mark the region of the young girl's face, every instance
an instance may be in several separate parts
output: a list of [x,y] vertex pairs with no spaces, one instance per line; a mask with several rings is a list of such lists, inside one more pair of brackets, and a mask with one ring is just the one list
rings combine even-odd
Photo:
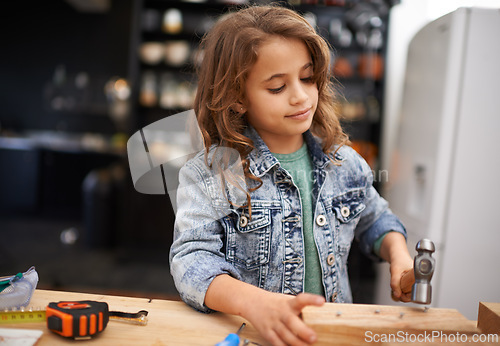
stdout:
[[249,72],[245,85],[246,101],[246,112],[249,123],[254,127],[272,152],[279,153],[290,153],[299,149],[303,142],[302,134],[310,128],[317,107],[318,97],[318,89],[316,83],[312,82],[313,70],[311,55],[303,41],[296,39],[287,39],[277,36],[273,36],[259,47],[257,61]]

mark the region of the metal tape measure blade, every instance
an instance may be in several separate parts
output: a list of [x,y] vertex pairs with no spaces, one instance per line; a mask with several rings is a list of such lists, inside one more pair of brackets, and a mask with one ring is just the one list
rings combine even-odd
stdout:
[[46,318],[46,312],[43,310],[38,310],[14,311],[8,310],[10,311],[0,311],[0,324],[21,323],[28,323],[45,322]]

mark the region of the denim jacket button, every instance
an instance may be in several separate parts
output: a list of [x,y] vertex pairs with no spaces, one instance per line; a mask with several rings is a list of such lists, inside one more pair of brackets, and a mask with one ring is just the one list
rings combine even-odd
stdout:
[[331,298],[331,302],[336,302],[338,294],[336,293],[338,292],[334,292]]
[[345,218],[347,218],[350,214],[350,210],[347,206],[343,206],[340,211],[342,216]]
[[333,265],[335,261],[335,257],[334,254],[329,254],[327,257],[327,264],[331,266]]
[[316,222],[318,226],[324,226],[326,223],[326,217],[323,215],[318,215],[316,219]]
[[248,218],[244,215],[243,214],[240,218],[239,223],[240,227],[246,227],[248,224]]

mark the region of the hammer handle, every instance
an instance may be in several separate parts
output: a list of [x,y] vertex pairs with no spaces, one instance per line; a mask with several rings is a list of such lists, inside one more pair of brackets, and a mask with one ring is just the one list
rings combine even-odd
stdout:
[[[400,286],[403,294],[410,293],[411,293],[413,284],[414,284],[415,280],[414,272],[413,268],[404,272],[403,273],[401,277]],[[392,295],[393,300],[398,301],[400,300],[398,299],[393,296]]]
[[400,286],[401,286],[402,293],[411,293],[413,284],[415,283],[415,279],[414,272],[413,268],[403,273],[401,280]]

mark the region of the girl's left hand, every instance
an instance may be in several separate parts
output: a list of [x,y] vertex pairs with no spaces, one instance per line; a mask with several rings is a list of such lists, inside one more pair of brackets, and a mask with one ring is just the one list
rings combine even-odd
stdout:
[[413,269],[413,260],[408,251],[405,237],[400,233],[394,232],[387,233],[382,242],[380,250],[380,257],[390,263],[391,280],[390,284],[392,291],[392,298],[397,301],[410,302],[411,300],[411,293],[402,293],[401,286],[401,277],[407,272]]
[[[391,280],[390,285],[392,290],[391,295],[393,300],[405,302],[411,302],[411,291],[406,293],[402,292],[402,288],[401,285],[402,281],[402,277],[413,271],[413,262],[410,257],[408,262],[408,259],[401,261],[403,263],[396,263],[399,261],[394,261],[390,263]],[[413,275],[411,275],[412,279],[411,286],[415,280]]]

